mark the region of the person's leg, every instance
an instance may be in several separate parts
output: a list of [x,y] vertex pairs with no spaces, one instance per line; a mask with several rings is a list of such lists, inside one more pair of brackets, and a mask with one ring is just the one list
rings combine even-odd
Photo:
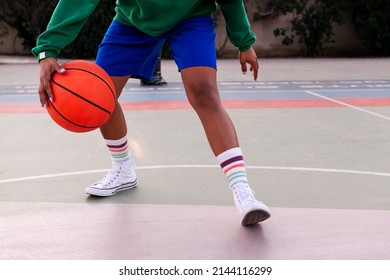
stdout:
[[216,76],[216,69],[209,67],[191,67],[189,68],[182,69],[181,73],[184,87],[189,101],[192,106],[195,110],[201,121],[211,148],[215,156],[227,150],[239,146],[235,129],[229,116],[222,105],[217,87]]
[[115,108],[110,118],[100,129],[101,132],[104,139],[118,139],[123,137],[127,134],[127,130],[126,121],[121,107],[118,101],[118,99],[123,89],[129,78],[129,76],[119,76],[115,77],[111,77],[115,87],[117,98]]
[[199,117],[204,129],[211,148],[216,158],[227,178],[230,187],[233,192],[234,201],[239,213],[242,225],[249,225],[258,223],[268,218],[270,215],[268,207],[261,202],[255,199],[252,191],[249,186],[245,169],[244,160],[234,126],[221,101],[217,85],[216,70],[215,41],[214,24],[212,18],[202,17],[188,20],[176,29],[168,39],[170,43],[171,52],[181,72],[184,87],[189,101]]
[[125,117],[121,107],[118,101],[118,99],[125,85],[129,78],[127,75],[122,77],[111,77],[115,87],[117,97],[115,109],[110,118],[100,129],[102,135],[105,143],[111,155],[112,163],[112,167],[103,178],[103,179],[87,188],[85,193],[98,196],[111,196],[118,192],[136,187],[137,181],[131,156],[128,149],[127,136],[127,127]]
[[[159,53],[164,42],[162,39],[149,36],[133,27],[129,26],[113,21],[105,35],[102,42],[99,47],[96,63],[102,67],[111,77],[114,83],[117,97],[118,99],[125,85],[130,77],[151,79],[153,72]],[[116,100],[116,106],[109,120],[100,129],[106,145],[111,154],[112,166],[104,178],[86,189],[87,194],[101,196],[110,196],[119,191],[135,187],[137,182],[133,163],[131,155],[128,149],[126,120],[120,104]]]
[[269,208],[261,202],[256,200],[249,186],[245,169],[243,154],[240,148],[234,126],[228,114],[222,105],[217,87],[216,76],[216,70],[210,67],[189,67],[181,71],[183,82],[186,92],[189,101],[199,117],[204,129],[211,148],[227,178],[234,195],[234,200],[240,216],[242,225],[249,225],[258,223],[270,217]]

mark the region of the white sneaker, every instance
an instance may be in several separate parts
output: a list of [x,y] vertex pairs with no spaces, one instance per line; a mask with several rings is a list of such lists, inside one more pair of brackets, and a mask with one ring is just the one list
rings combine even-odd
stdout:
[[256,224],[263,221],[267,219],[271,216],[269,208],[263,203],[259,201],[254,197],[254,193],[248,185],[234,185],[232,188],[234,200],[242,225],[245,226]]
[[134,169],[134,165],[131,159],[121,162],[112,161],[112,169],[106,174],[102,180],[92,185],[86,189],[86,193],[91,195],[98,196],[112,196],[118,192],[136,187],[137,181],[136,174]]

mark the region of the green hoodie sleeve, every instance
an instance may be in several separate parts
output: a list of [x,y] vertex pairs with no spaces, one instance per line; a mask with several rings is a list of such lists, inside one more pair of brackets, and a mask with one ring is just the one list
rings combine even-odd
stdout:
[[47,30],[40,35],[37,40],[37,46],[31,50],[33,55],[37,57],[39,61],[47,57],[57,57],[61,49],[75,40],[81,29],[100,1],[101,0],[61,0],[56,7],[47,28]]
[[251,46],[255,43],[256,39],[256,35],[250,30],[250,24],[246,12],[243,0],[217,0],[223,14],[226,24],[226,29],[228,37],[232,44],[236,46],[239,51],[245,51],[251,48]]
[[[153,32],[152,36],[156,36],[162,33],[184,19],[196,16],[205,15],[210,15],[215,9],[215,0],[170,0],[160,0],[159,5],[159,14],[164,15],[163,21],[160,17],[154,16],[156,7],[157,0],[151,1],[145,0],[118,0],[116,9],[117,13],[116,19],[122,15],[120,22],[136,26],[146,33],[152,30]],[[41,34],[38,38],[36,47],[32,49],[32,53],[37,57],[39,61],[47,57],[57,57],[61,50],[63,48],[75,40],[84,24],[100,2],[100,0],[60,0],[51,18],[46,31]],[[241,51],[248,50],[256,40],[256,37],[250,29],[250,25],[246,13],[243,0],[216,0],[220,6],[226,22],[227,33],[230,41]],[[172,13],[173,7],[177,9]]]

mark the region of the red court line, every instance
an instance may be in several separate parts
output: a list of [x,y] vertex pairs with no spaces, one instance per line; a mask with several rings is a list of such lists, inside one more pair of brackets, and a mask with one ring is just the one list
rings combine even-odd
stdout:
[[[223,103],[226,109],[240,109],[275,108],[323,108],[344,107],[343,105],[323,99],[317,98],[311,98],[309,99],[288,99],[246,100],[224,100]],[[187,100],[177,100],[173,101],[169,100],[163,101],[150,101],[128,102],[121,102],[122,110],[129,111],[152,110],[190,110],[191,107]],[[45,108],[41,108],[39,104],[0,104],[0,113],[4,114],[41,113],[46,113]],[[339,98],[334,100],[336,100],[358,107],[385,107],[390,106],[390,98]]]
[[[253,100],[223,100],[224,108],[233,109],[245,109],[268,108],[317,108],[340,107],[345,107],[343,105],[323,99],[317,98],[313,98],[309,99],[283,99]],[[187,100],[179,100],[177,101],[154,101],[132,102],[124,102],[120,104],[124,110],[183,110],[192,109]],[[357,107],[375,107],[384,106],[382,107],[390,106],[390,98],[341,98],[337,99],[334,99]]]
[[0,113],[5,114],[20,114],[29,113],[27,114],[34,113],[47,113],[46,109],[41,107],[40,104],[0,104]]

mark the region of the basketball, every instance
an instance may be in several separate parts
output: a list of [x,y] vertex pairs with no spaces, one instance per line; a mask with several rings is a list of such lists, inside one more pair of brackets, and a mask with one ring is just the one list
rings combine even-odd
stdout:
[[99,66],[95,63],[83,60],[72,60],[61,65],[66,71],[63,73],[54,72],[51,78],[51,87],[54,98],[53,101],[48,100],[47,110],[52,119],[60,126],[67,130],[74,132],[87,132],[98,128],[107,122],[113,112],[115,105],[115,87],[109,75]]

